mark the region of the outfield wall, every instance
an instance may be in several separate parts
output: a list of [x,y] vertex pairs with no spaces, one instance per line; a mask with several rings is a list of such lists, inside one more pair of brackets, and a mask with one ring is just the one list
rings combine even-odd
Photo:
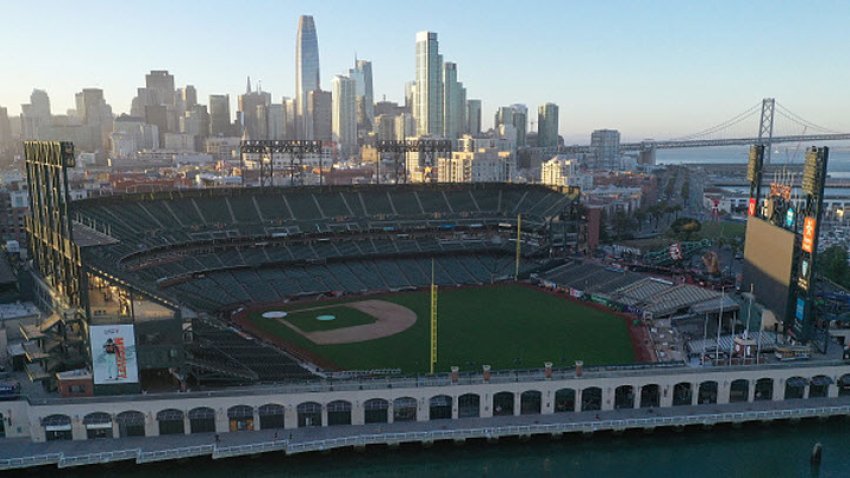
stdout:
[[[441,420],[450,429],[452,419],[479,416],[543,415],[622,408],[673,408],[678,405],[704,405],[742,402],[799,400],[802,408],[807,398],[831,398],[850,394],[850,365],[846,362],[793,364],[699,369],[682,366],[587,370],[579,377],[574,370],[557,370],[547,379],[543,371],[495,373],[486,382],[481,374],[461,375],[454,384],[450,375],[413,379],[354,380],[271,387],[254,387],[236,390],[67,399],[25,400],[0,403],[0,418],[3,422],[6,438],[30,438],[34,443],[50,439],[83,440],[98,435],[102,438],[127,436],[129,428],[119,423],[119,416],[126,417],[128,412],[140,417],[136,435],[152,437],[162,434],[220,433],[266,429],[261,423],[275,423],[273,428],[290,429],[311,426],[354,426],[370,423]],[[708,383],[716,386],[714,399],[701,393]],[[280,420],[266,418],[270,409],[280,410]],[[587,397],[598,394],[599,400],[592,404]],[[572,391],[572,401],[556,398],[568,395]],[[688,396],[681,392],[686,388],[693,392]]]

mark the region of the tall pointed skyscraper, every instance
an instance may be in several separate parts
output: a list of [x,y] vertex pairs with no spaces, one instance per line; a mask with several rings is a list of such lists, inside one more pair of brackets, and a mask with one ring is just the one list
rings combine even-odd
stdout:
[[314,21],[312,16],[301,16],[299,20],[296,43],[296,92],[295,96],[296,104],[296,136],[301,139],[311,139],[306,137],[307,133],[311,128],[307,128],[307,92],[320,89],[319,56],[317,35]]

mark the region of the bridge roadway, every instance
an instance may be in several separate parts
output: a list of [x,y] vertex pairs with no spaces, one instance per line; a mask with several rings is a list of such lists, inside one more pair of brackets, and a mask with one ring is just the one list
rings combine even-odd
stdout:
[[[646,151],[654,149],[675,149],[750,145],[766,143],[766,140],[755,137],[746,137],[744,138],[737,138],[702,140],[649,140],[633,143],[620,143],[619,151]],[[850,140],[850,133],[844,134],[797,135],[783,136],[775,136],[770,139],[770,144],[787,143],[805,143]],[[533,148],[541,151],[545,154],[565,154],[588,153],[594,152],[590,145],[572,145],[555,148]]]
[[8,439],[0,441],[0,470],[56,465],[60,468],[134,460],[137,464],[197,457],[209,457],[217,459],[266,453],[281,453],[287,455],[351,447],[360,448],[369,445],[430,444],[440,441],[462,442],[468,439],[497,440],[502,437],[529,437],[533,435],[547,435],[558,437],[565,433],[617,432],[635,429],[678,428],[693,426],[705,428],[721,424],[734,424],[842,416],[850,419],[850,396],[799,400],[744,402],[719,405],[704,405],[580,412],[427,421],[252,431],[220,434],[218,442],[214,433],[34,443],[28,439]]

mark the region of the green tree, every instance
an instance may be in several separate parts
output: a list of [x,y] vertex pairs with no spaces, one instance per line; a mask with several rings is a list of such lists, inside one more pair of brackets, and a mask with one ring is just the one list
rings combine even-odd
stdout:
[[630,231],[633,225],[633,219],[627,215],[625,211],[619,210],[615,212],[612,218],[612,225],[616,239],[623,239],[626,235],[626,233]]
[[677,237],[684,240],[691,240],[694,234],[700,231],[701,227],[701,223],[696,219],[692,218],[683,217],[675,220],[670,227],[671,232]]
[[850,267],[848,267],[848,256],[846,248],[841,245],[835,245],[829,247],[819,254],[817,258],[818,268],[822,274],[831,280],[841,285],[846,287],[850,286]]
[[655,228],[657,228],[660,220],[664,213],[662,205],[657,204],[649,207],[648,210],[649,215],[654,219],[655,223]]

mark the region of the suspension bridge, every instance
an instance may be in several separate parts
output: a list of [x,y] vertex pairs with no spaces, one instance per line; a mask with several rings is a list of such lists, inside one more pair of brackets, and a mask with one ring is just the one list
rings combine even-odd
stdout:
[[[648,139],[640,142],[619,143],[619,152],[628,152],[632,151],[649,152],[660,149],[695,148],[760,144],[766,145],[765,163],[769,163],[773,144],[850,140],[850,133],[841,132],[821,126],[803,118],[779,103],[773,98],[765,98],[759,103],[752,106],[743,112],[716,125],[693,134],[667,140]],[[567,154],[594,152],[593,146],[574,145],[555,148],[543,148],[544,153]],[[756,136],[740,135],[740,127],[758,118],[758,131]],[[777,119],[781,119],[782,128],[777,128]]]

